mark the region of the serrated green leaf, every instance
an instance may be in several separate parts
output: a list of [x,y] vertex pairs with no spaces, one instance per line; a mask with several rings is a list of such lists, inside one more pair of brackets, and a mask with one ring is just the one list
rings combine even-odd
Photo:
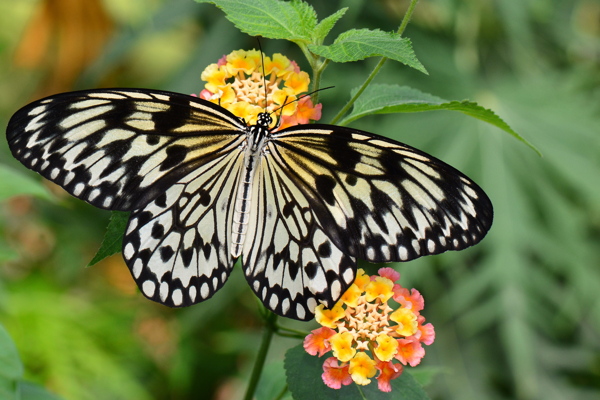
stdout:
[[54,197],[50,193],[42,184],[39,180],[33,179],[27,175],[6,166],[0,164],[0,201],[19,195],[32,195],[47,200],[54,201]]
[[241,31],[253,36],[260,36],[273,39],[284,39],[296,42],[309,43],[317,25],[317,17],[313,8],[308,4],[298,0],[287,2],[276,0],[255,0],[251,1],[237,0],[195,0],[200,3],[210,3],[214,4],[225,12],[227,18]]
[[382,56],[400,62],[427,74],[426,70],[416,57],[409,39],[402,37],[398,34],[378,30],[361,29],[357,30],[351,30],[343,33],[330,45],[309,45],[309,50],[316,54],[336,62],[349,62],[361,60],[369,57]]
[[105,258],[122,251],[122,242],[124,233],[129,217],[129,212],[113,211],[103,240],[100,248],[88,265],[91,266],[97,263]]
[[348,9],[347,7],[340,10],[319,22],[316,27],[313,34],[313,43],[322,43],[323,40],[327,35],[336,23],[346,12]]
[[301,344],[288,350],[285,357],[284,364],[289,389],[295,400],[362,400],[366,398],[370,400],[392,400],[396,399],[411,400],[425,400],[430,399],[423,389],[409,373],[405,370],[401,376],[391,382],[392,389],[390,393],[381,392],[375,379],[368,385],[359,387],[353,383],[338,390],[329,388],[323,383],[321,375],[323,371],[322,367],[325,357],[318,357],[307,354]]
[[422,92],[416,89],[404,86],[377,84],[373,84],[365,90],[355,103],[352,110],[339,124],[343,125],[367,115],[378,114],[445,110],[458,111],[491,124],[505,131],[534,150],[541,156],[540,151],[516,132],[503,120],[491,110],[483,107],[474,102],[468,101],[448,101],[433,95]]
[[16,347],[11,337],[2,324],[0,326],[0,378],[7,380],[16,380],[21,378],[23,374],[23,366]]

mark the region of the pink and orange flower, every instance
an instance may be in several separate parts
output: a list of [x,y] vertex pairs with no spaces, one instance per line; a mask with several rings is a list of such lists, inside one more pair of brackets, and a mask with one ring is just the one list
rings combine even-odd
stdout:
[[266,56],[262,57],[258,50],[238,50],[225,55],[216,63],[208,65],[201,75],[201,79],[206,82],[205,87],[200,93],[199,97],[224,107],[235,115],[245,120],[249,124],[255,124],[259,113],[276,111],[276,115],[280,117],[278,122],[274,120],[272,128],[280,129],[299,124],[305,124],[312,120],[319,120],[321,116],[321,104],[314,105],[308,96],[300,98],[303,93],[307,92],[310,81],[309,75],[300,69],[295,62],[282,55],[277,53],[270,57]]
[[331,351],[333,355],[324,361],[322,379],[329,388],[338,389],[353,382],[360,385],[368,385],[377,374],[378,389],[386,393],[391,391],[391,381],[401,375],[405,365],[415,366],[419,364],[425,353],[423,344],[430,345],[435,340],[435,332],[432,323],[425,324],[425,318],[419,313],[424,307],[424,299],[416,289],[409,290],[396,283],[401,276],[391,268],[381,268],[378,276],[367,276],[361,268],[354,283],[344,294],[338,303],[330,310],[319,304],[315,311],[315,318],[322,327],[314,330],[304,339],[304,348],[309,354],[321,357]]

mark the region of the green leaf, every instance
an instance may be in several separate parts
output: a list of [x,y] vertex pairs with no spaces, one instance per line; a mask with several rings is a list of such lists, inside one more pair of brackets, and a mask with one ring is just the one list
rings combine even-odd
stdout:
[[351,30],[343,33],[330,45],[309,45],[309,50],[316,54],[336,62],[348,62],[361,60],[366,58],[379,56],[388,58],[402,63],[427,74],[426,70],[416,57],[409,39],[401,37],[399,34],[377,30],[361,29],[359,30]]
[[388,393],[380,392],[375,378],[369,385],[360,387],[355,384],[344,386],[338,390],[327,387],[323,382],[321,376],[323,372],[322,365],[326,358],[313,356],[306,353],[301,344],[290,349],[286,353],[284,364],[286,372],[289,389],[295,400],[337,400],[362,400],[366,399],[373,400],[392,400],[396,399],[411,400],[425,400],[430,399],[423,389],[409,373],[405,370],[400,377],[392,381],[392,391]]
[[335,13],[327,17],[317,24],[317,25],[312,36],[314,43],[322,43],[323,40],[327,35],[333,27],[338,20],[345,14],[348,9],[347,7],[341,9]]
[[426,387],[432,383],[435,378],[443,373],[445,371],[439,367],[424,367],[420,366],[415,368],[411,368],[411,374],[416,381],[422,386]]
[[0,263],[4,262],[18,259],[19,255],[19,253],[15,250],[10,247],[4,242],[0,242]]
[[466,101],[448,101],[433,95],[422,92],[416,89],[404,86],[377,84],[372,84],[365,90],[355,103],[352,110],[339,124],[343,125],[365,116],[375,114],[380,114],[444,110],[458,111],[491,124],[505,131],[534,150],[541,156],[540,151],[516,132],[503,120],[491,110],[483,107],[474,102]]
[[60,400],[61,398],[51,393],[41,386],[28,382],[22,381],[19,382],[20,396],[20,400]]
[[27,175],[4,165],[0,165],[0,201],[5,200],[11,197],[21,195],[32,195],[47,200],[54,201],[55,199],[39,180],[34,179]]
[[129,217],[129,212],[113,211],[103,240],[100,249],[87,266],[92,266],[105,258],[122,251],[122,243],[124,232],[126,228]]
[[255,395],[256,400],[264,400],[275,399],[285,388],[285,372],[282,361],[266,364],[260,378]]
[[284,39],[296,42],[310,43],[317,24],[317,16],[311,5],[298,0],[293,0],[289,2],[274,0],[255,0],[251,1],[239,0],[195,0],[200,3],[211,3],[222,9],[225,13],[227,18],[241,31],[253,36],[260,36],[273,39]]
[[11,380],[0,376],[0,399],[5,400],[19,400],[19,395],[18,388],[14,380]]
[[16,347],[12,339],[2,324],[0,326],[0,378],[8,380],[16,380],[21,378],[23,374],[23,366]]

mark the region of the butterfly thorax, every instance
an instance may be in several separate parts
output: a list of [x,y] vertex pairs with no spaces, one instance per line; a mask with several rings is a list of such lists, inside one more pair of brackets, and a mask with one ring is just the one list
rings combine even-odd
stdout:
[[268,113],[259,113],[256,125],[247,127],[247,139],[246,148],[244,154],[244,165],[237,189],[236,195],[232,229],[232,238],[231,255],[238,258],[241,254],[244,242],[247,232],[252,200],[252,195],[253,183],[263,151],[266,141],[270,132],[268,127],[273,120]]

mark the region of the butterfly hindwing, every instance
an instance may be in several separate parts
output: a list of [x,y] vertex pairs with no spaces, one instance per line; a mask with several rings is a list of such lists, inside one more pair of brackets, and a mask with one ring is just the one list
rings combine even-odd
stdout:
[[243,262],[245,275],[250,285],[266,306],[278,314],[300,320],[311,319],[316,305],[323,304],[330,309],[355,279],[356,261],[338,248],[328,237],[327,228],[320,224],[310,201],[290,178],[288,173],[269,153],[271,147],[268,143],[266,155],[263,159],[253,186],[252,218],[249,223],[248,236],[255,239],[246,242],[243,251]]
[[295,126],[273,134],[271,155],[285,165],[283,167],[311,201],[311,206],[319,220],[338,247],[352,256],[374,262],[406,261],[425,255],[436,254],[449,250],[459,250],[475,244],[484,237],[492,223],[492,206],[486,194],[473,182],[451,166],[421,151],[378,135],[342,127],[316,124],[308,126]]
[[13,155],[26,166],[66,189],[69,193],[98,207],[113,210],[129,211],[142,207],[191,169],[211,158],[212,153],[240,135],[245,127],[236,117],[214,104],[176,93],[135,89],[106,89],[59,94],[33,103],[18,111],[10,120],[7,130],[8,143]]
[[243,158],[242,153],[229,152],[192,171],[143,208],[132,212],[123,242],[123,256],[144,296],[171,307],[187,306],[210,298],[226,281],[236,259],[230,255],[231,239],[231,228],[234,212],[231,201],[235,196]]

